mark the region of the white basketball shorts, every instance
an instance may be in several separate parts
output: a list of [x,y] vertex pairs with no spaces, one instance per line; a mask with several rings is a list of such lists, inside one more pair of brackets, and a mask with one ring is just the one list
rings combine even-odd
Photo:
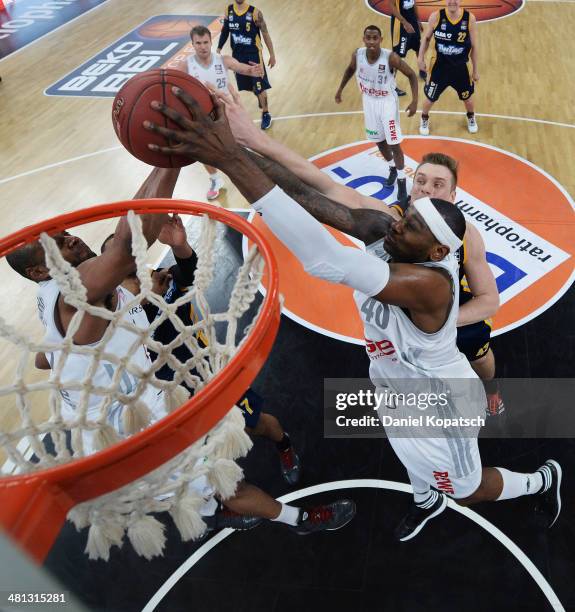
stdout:
[[390,437],[389,441],[396,454],[406,469],[430,485],[456,499],[466,498],[474,493],[481,483],[482,468],[477,439],[473,438],[410,438]]
[[384,140],[391,145],[400,144],[403,139],[400,122],[398,99],[396,93],[392,93],[387,96],[379,98],[368,98],[364,97],[363,102],[365,126],[366,134],[369,141],[380,142]]

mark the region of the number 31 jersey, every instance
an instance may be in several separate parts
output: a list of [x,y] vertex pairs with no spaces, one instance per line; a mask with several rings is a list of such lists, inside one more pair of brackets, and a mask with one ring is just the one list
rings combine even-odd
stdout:
[[205,84],[210,83],[217,89],[228,93],[228,77],[226,68],[224,64],[222,56],[212,52],[210,64],[206,67],[199,63],[195,55],[188,56],[187,61],[187,68],[189,74]]

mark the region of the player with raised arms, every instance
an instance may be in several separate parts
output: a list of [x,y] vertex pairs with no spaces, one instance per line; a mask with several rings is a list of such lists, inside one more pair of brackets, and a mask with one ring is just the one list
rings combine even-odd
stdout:
[[[352,210],[323,198],[291,174],[291,188],[299,204],[271,180],[233,138],[221,100],[216,102],[216,121],[208,117],[194,100],[178,87],[172,92],[189,107],[193,121],[156,100],[151,106],[176,123],[180,129],[167,129],[150,122],[145,123],[145,128],[178,144],[171,146],[149,145],[152,150],[168,155],[183,155],[217,166],[226,173],[274,233],[301,262],[307,272],[319,278],[351,287],[365,326],[366,335],[377,350],[366,349],[371,360],[370,375],[377,387],[387,384],[393,388],[401,379],[425,385],[450,379],[469,381],[458,386],[460,394],[448,404],[454,414],[468,410],[485,411],[485,395],[469,363],[456,347],[456,324],[458,312],[458,263],[454,254],[461,245],[466,228],[465,220],[458,208],[444,200],[424,198],[415,201],[400,222],[370,210]],[[561,508],[560,487],[562,472],[558,463],[551,459],[533,473],[516,473],[503,468],[482,468],[477,441],[477,431],[462,433],[457,429],[444,437],[390,437],[390,443],[407,470],[414,492],[414,503],[396,530],[397,539],[406,540],[416,536],[429,519],[441,513],[447,505],[445,495],[432,488],[441,476],[441,488],[463,505],[536,494],[548,526],[555,523]],[[387,252],[385,257],[342,245],[319,223],[319,219],[370,244],[383,237],[377,246]]]

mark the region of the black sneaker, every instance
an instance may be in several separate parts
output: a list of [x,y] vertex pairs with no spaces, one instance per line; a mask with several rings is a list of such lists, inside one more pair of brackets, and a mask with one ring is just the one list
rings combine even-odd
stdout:
[[295,485],[299,482],[301,470],[301,465],[299,457],[294,451],[292,446],[284,451],[279,452],[280,460],[281,472],[284,479],[291,486]]
[[346,499],[342,499],[329,504],[307,509],[300,509],[300,514],[297,526],[290,526],[290,529],[299,535],[305,535],[319,531],[328,530],[330,531],[339,529],[343,527],[353,519],[356,513],[356,506],[354,501]]
[[390,168],[390,172],[385,184],[388,186],[393,186],[397,178],[397,169],[394,165],[394,167]]
[[562,469],[558,462],[554,460],[547,460],[543,466],[536,471],[542,473],[544,488],[548,486],[547,490],[538,494],[539,498],[535,510],[541,521],[548,529],[556,522],[561,510],[561,502],[560,489],[562,477]]
[[398,187],[397,199],[404,204],[407,200],[406,178],[403,179],[398,179],[397,183]]
[[400,90],[402,89],[396,87],[396,89],[395,90],[398,97],[401,97],[406,95],[406,92],[404,90]]
[[269,112],[263,112],[262,115],[261,124],[261,128],[262,130],[266,130],[270,128],[272,123],[272,118]]
[[411,539],[417,535],[423,528],[428,521],[442,513],[447,506],[447,498],[443,493],[437,492],[438,497],[434,503],[427,509],[421,507],[413,503],[408,512],[403,518],[394,532],[395,537],[400,541],[406,541]]
[[256,527],[264,521],[261,517],[249,516],[242,516],[228,509],[224,509],[217,512],[213,515],[209,517],[202,517],[207,526],[210,531],[226,528],[231,528],[237,530],[248,530]]

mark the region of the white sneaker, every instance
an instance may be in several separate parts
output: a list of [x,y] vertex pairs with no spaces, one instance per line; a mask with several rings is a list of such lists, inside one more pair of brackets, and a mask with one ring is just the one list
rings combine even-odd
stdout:
[[475,117],[475,115],[472,116],[467,118],[468,127],[468,131],[473,134],[478,132],[478,126]]
[[429,119],[425,119],[422,117],[420,121],[419,131],[420,135],[427,136],[429,135]]
[[221,189],[224,188],[224,183],[222,178],[218,175],[214,178],[210,178],[210,186],[207,192],[206,196],[209,201],[216,199],[219,195]]

